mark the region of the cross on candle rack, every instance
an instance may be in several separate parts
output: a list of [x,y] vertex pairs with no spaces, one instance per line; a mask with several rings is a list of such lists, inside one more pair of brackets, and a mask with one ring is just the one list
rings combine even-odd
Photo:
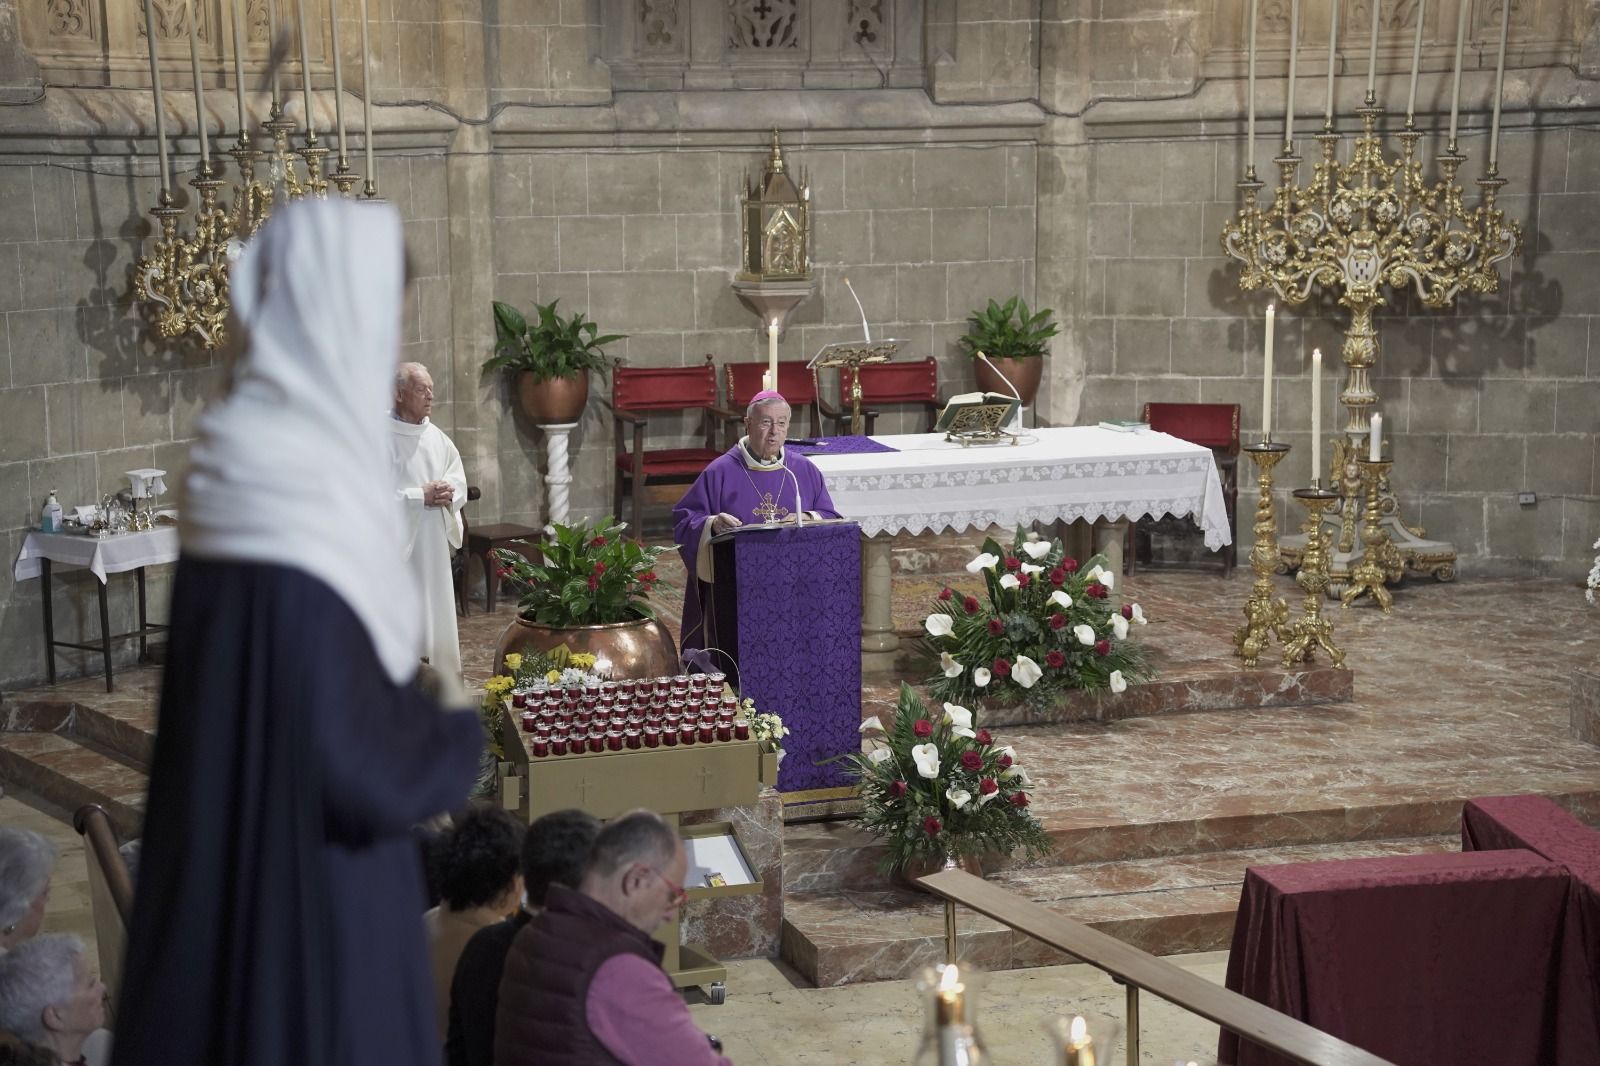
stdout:
[[711,781],[716,775],[709,767],[703,766],[698,771],[698,776],[700,777],[703,795],[709,794],[710,790]]

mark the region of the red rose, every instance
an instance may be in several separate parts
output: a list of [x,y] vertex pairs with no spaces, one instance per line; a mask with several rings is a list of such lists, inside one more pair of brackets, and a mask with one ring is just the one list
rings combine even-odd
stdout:
[[1051,649],[1046,655],[1045,660],[1048,667],[1055,669],[1061,668],[1066,663],[1066,656],[1059,650]]
[[998,618],[991,618],[987,624],[988,632],[994,636],[999,636],[1003,634],[1004,630],[1004,623]]
[[998,785],[994,778],[983,778],[980,782],[979,786],[980,794],[985,795],[990,795],[994,793],[998,790]]
[[1029,796],[1025,793],[1018,792],[1013,794],[1008,801],[1017,808],[1025,808],[1029,806],[1030,802]]
[[964,769],[975,772],[982,768],[982,757],[977,752],[969,750],[963,753],[961,757],[961,764]]
[[975,741],[980,745],[986,746],[992,744],[992,736],[987,730],[981,729],[975,733]]
[[1063,571],[1068,574],[1076,573],[1079,568],[1079,564],[1077,560],[1071,557],[1065,557],[1061,562],[1060,566]]
[[889,784],[889,792],[892,797],[896,798],[900,798],[904,796],[908,790],[907,783],[903,780],[895,780]]
[[1005,559],[1005,565],[1008,570],[1015,571],[1019,569],[1021,564],[1017,557],[1008,555]]
[[1126,619],[1132,620],[1133,616],[1132,604],[1124,604],[1121,608],[1120,614]]
[[968,595],[963,601],[963,607],[966,613],[970,615],[977,613],[980,607],[979,601],[975,597]]
[[1058,566],[1049,572],[1049,578],[1052,584],[1059,587],[1065,582],[1066,572]]
[[953,590],[948,587],[944,587],[938,595],[938,599],[941,601],[947,602],[953,598]]
[[942,824],[938,818],[931,815],[924,819],[923,826],[924,832],[929,835],[937,835],[942,828]]
[[1092,598],[1101,599],[1106,599],[1108,595],[1108,590],[1106,586],[1097,582],[1091,582],[1086,588],[1086,594]]
[[1011,665],[1005,658],[996,658],[991,665],[991,672],[998,677],[1008,677],[1012,669]]
[[592,547],[600,547],[607,544],[607,539],[602,535],[598,535],[592,539],[590,543]]
[[593,571],[595,575],[603,574],[606,570],[606,564],[602,562],[595,562]]
[[587,579],[587,585],[590,591],[594,591],[598,588],[599,580],[596,575],[591,574]]
[[1032,579],[1031,574],[1023,573],[1018,576],[1019,587],[1026,587],[1031,583]]
[[1066,616],[1058,612],[1051,614],[1049,618],[1049,624],[1052,629],[1057,630],[1061,629],[1067,624],[1067,620]]
[[1011,756],[1006,754],[1001,754],[998,761],[998,766],[1002,769],[1009,769],[1013,764],[1013,760]]
[[1097,655],[1103,657],[1109,655],[1111,648],[1111,642],[1107,639],[1101,639],[1095,643],[1094,648]]
[[646,583],[652,583],[657,582],[658,578],[654,571],[648,571],[641,575],[640,580]]
[[926,719],[919,719],[913,723],[913,731],[916,736],[920,738],[925,738],[931,736],[933,729],[932,723]]

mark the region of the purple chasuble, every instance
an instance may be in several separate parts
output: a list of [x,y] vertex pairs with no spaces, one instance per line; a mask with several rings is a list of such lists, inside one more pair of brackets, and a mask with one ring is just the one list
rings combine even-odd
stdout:
[[710,594],[698,577],[696,558],[705,523],[719,513],[732,514],[746,525],[786,519],[796,511],[796,481],[800,490],[799,509],[830,518],[839,518],[819,469],[795,448],[784,448],[787,469],[755,470],[746,466],[741,456],[742,444],[736,444],[707,466],[673,510],[675,540],[687,570],[680,642],[680,650],[717,646],[715,640],[703,631],[703,601]]

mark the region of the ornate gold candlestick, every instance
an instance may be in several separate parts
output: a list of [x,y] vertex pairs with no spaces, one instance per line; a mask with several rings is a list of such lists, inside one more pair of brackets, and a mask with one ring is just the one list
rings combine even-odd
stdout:
[[1248,559],[1256,578],[1250,595],[1243,608],[1247,624],[1233,633],[1237,653],[1247,666],[1255,666],[1260,652],[1274,639],[1286,644],[1283,628],[1289,615],[1286,600],[1272,597],[1272,578],[1279,564],[1273,484],[1273,469],[1290,451],[1290,445],[1264,441],[1242,449],[1256,466],[1259,494],[1254,525],[1254,543]]
[[1318,646],[1326,652],[1335,667],[1344,666],[1344,652],[1332,642],[1332,623],[1321,615],[1321,601],[1329,580],[1327,566],[1330,544],[1322,527],[1325,511],[1341,499],[1339,493],[1314,487],[1295,491],[1293,496],[1308,508],[1308,517],[1303,528],[1306,535],[1306,543],[1296,581],[1305,593],[1302,616],[1289,628],[1291,635],[1285,644],[1282,662],[1286,668],[1300,662],[1310,662]]
[[1398,582],[1403,575],[1405,560],[1393,543],[1383,523],[1382,493],[1392,461],[1359,459],[1355,463],[1365,494],[1365,505],[1360,537],[1365,549],[1360,562],[1351,573],[1350,582],[1340,596],[1342,607],[1347,608],[1363,594],[1370,593],[1386,614],[1392,611],[1393,598],[1385,583]]

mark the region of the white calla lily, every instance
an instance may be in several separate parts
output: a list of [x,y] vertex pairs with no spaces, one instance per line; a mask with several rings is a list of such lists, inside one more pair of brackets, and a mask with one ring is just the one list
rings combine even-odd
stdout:
[[1109,590],[1114,589],[1115,583],[1115,576],[1113,572],[1101,569],[1097,580]]
[[998,790],[986,794],[982,793],[976,798],[979,808],[999,796]]
[[977,556],[966,565],[967,572],[975,574],[984,569],[993,569],[1000,561],[996,555],[985,552]]
[[925,621],[925,628],[932,637],[941,637],[949,635],[953,629],[953,619],[949,615],[937,612],[929,615]]
[[1120,670],[1116,670],[1111,673],[1109,677],[1109,687],[1113,693],[1122,693],[1127,689],[1128,685],[1126,680]]
[[893,755],[888,748],[880,747],[870,751],[867,756],[870,762],[874,764],[880,764],[890,759]]
[[933,743],[915,745],[911,750],[911,755],[921,777],[932,779],[938,776],[940,768],[940,761],[937,747]]
[[1128,634],[1129,628],[1128,620],[1119,614],[1111,616],[1111,622],[1115,636],[1119,639],[1126,639]]
[[883,732],[883,727],[880,718],[875,715],[863,721],[859,727],[859,732],[864,733],[871,731]]
[[1001,771],[1000,775],[1003,779],[1012,780],[1018,779],[1024,777],[1025,773],[1020,764],[1013,762],[1013,765]]
[[1048,601],[1064,609],[1070,609],[1073,605],[1073,599],[1065,592],[1059,589],[1051,593]]
[[970,728],[966,727],[953,726],[950,733],[954,736],[969,739],[974,739],[976,735],[974,731]]
[[1147,624],[1147,620],[1141,607],[1137,602],[1131,605],[1132,620],[1137,624],[1142,625]]
[[1044,567],[1031,563],[1021,563],[1019,568],[1022,573],[1033,575],[1037,575],[1044,572]]
[[1007,757],[1016,762],[1017,754],[1014,748],[1010,745],[1006,745],[999,750],[999,754]]
[[1035,661],[1026,656],[1018,656],[1012,670],[1012,679],[1024,689],[1030,689],[1043,677],[1043,671]]
[[940,667],[945,677],[952,678],[960,675],[964,670],[964,666],[947,652],[942,652],[940,656]]
[[1051,542],[1042,540],[1030,540],[1022,545],[1022,549],[1032,560],[1041,560],[1051,552]]
[[972,800],[972,795],[968,790],[952,787],[947,790],[945,795],[955,809],[959,810]]
[[960,728],[972,728],[972,711],[962,706],[946,702],[943,706],[945,713],[944,721],[948,724]]
[[1013,574],[1008,573],[1001,576],[998,583],[1002,588],[1010,590],[1018,588],[1020,584],[1019,579]]
[[1086,582],[1091,582],[1100,580],[1104,570],[1097,564],[1084,573],[1084,578]]
[[1097,639],[1095,632],[1092,627],[1086,624],[1079,624],[1074,627],[1073,633],[1080,644],[1087,646],[1091,646],[1095,644]]
[[976,687],[981,688],[985,687],[990,683],[991,677],[991,673],[989,669],[985,667],[979,667],[974,670],[973,675],[973,682]]

